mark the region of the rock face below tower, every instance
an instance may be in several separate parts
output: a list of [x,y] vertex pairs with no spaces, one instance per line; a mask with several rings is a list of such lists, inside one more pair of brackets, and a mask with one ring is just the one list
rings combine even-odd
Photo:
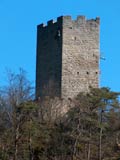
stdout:
[[72,98],[76,96],[80,92],[85,92],[89,91],[89,86],[96,88],[99,86],[99,26],[100,20],[99,18],[88,20],[86,20],[84,16],[78,16],[76,20],[72,20],[70,16],[62,16],[57,18],[57,22],[53,22],[53,20],[49,21],[45,27],[43,24],[37,26],[37,52],[36,75],[36,98],[43,96],[57,96],[63,98],[68,98],[68,97]]

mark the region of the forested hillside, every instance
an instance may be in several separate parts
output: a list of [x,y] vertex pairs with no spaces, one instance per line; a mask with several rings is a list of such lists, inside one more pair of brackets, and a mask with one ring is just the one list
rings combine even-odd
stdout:
[[33,92],[33,88],[30,83],[26,76],[25,72],[21,68],[20,73],[16,74],[9,72],[8,75],[8,83],[5,87],[1,87],[0,96],[0,160],[120,160],[120,110],[119,97],[120,93],[114,92],[108,88],[104,87],[105,88],[95,89],[91,88],[89,93],[81,93],[73,99],[68,99],[68,111],[63,114],[59,114],[58,106],[60,107],[63,101],[63,99],[47,97],[43,99],[34,100]]

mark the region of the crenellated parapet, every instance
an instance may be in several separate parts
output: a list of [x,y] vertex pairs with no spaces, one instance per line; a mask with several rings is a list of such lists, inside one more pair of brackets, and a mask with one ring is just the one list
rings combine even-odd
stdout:
[[99,28],[100,20],[100,18],[98,17],[94,19],[86,19],[86,17],[84,16],[77,16],[77,17],[74,21],[71,16],[64,16],[63,19],[63,25],[67,27],[68,25],[69,28],[72,27],[78,28],[83,27],[83,26],[88,28],[88,29],[92,27],[93,28]]
[[86,19],[86,17],[84,16],[79,15],[78,17],[77,15],[77,18],[73,20],[71,16],[62,16],[58,17],[56,21],[54,20],[49,20],[46,25],[44,24],[43,23],[37,26],[39,30],[40,29],[47,28],[57,25],[58,26],[62,24],[67,26],[68,25],[72,27],[73,26],[77,26],[79,27],[83,25],[86,25],[91,27],[91,26],[95,27],[99,26],[100,22],[100,18],[98,17],[97,17],[94,19]]
[[48,28],[51,27],[49,28],[56,26],[57,25],[61,25],[63,18],[63,16],[61,16],[56,19],[58,20],[51,20],[47,21],[47,24],[46,25],[44,24],[43,23],[38,25],[37,28],[40,29]]

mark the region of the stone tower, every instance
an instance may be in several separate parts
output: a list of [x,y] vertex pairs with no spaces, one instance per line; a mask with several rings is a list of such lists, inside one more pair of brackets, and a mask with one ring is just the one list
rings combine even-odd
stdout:
[[94,19],[86,20],[85,16],[78,16],[76,20],[72,20],[70,16],[62,16],[58,17],[56,22],[48,21],[46,26],[42,24],[38,25],[37,30],[37,51],[36,74],[36,98],[43,96],[58,96],[63,98],[67,98],[69,97],[73,98],[75,96],[80,92],[85,92],[89,91],[89,86],[97,88],[99,85],[99,31],[99,27],[100,19],[98,18]]

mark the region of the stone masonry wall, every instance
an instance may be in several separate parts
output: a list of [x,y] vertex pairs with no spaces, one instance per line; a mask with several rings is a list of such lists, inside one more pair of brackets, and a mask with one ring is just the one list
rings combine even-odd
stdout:
[[63,38],[62,45],[63,43],[62,50],[62,97],[72,97],[76,96],[79,92],[84,92],[89,91],[90,86],[94,87],[98,87],[99,85],[99,18],[94,19],[90,20],[86,20],[84,16],[79,16],[78,15],[77,20],[71,20],[71,16],[67,16],[63,17]]
[[78,16],[76,20],[72,20],[70,16],[61,16],[63,17],[58,17],[57,22],[53,22],[53,20],[49,21],[45,27],[43,24],[37,26],[37,45],[36,78],[36,98],[43,96],[58,96],[63,98],[67,98],[69,97],[73,98],[75,96],[80,92],[85,92],[89,91],[89,86],[95,87],[99,87],[99,22],[99,18],[88,20],[86,20],[84,16]]
[[46,26],[45,26],[42,24],[37,26],[37,45],[36,72],[36,97],[47,96],[60,96],[61,94],[61,74],[62,56],[62,19],[60,16],[57,20],[57,22],[53,22],[53,20],[49,21],[48,22]]

